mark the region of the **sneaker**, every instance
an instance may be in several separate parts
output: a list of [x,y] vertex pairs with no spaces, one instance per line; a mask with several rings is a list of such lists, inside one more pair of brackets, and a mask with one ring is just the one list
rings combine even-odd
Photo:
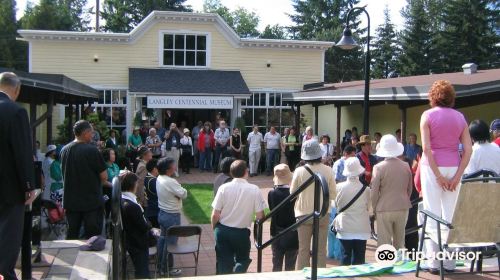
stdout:
[[169,273],[170,276],[178,276],[182,274],[182,270],[180,269],[172,269],[174,270],[170,270]]

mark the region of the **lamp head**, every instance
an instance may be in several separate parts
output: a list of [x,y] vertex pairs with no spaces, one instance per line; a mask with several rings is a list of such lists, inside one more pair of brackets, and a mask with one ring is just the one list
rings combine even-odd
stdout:
[[343,35],[339,42],[335,45],[338,47],[344,50],[350,50],[359,47],[359,46],[356,42],[352,36],[352,34],[351,30],[348,26],[344,29],[343,34]]

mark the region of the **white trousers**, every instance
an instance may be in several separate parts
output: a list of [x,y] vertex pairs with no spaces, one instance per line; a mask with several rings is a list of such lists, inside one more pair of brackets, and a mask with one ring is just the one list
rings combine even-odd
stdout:
[[[449,222],[451,222],[453,217],[454,211],[461,185],[460,182],[455,191],[444,191],[438,184],[435,176],[431,169],[428,165],[420,165],[423,205],[424,210],[427,210]],[[426,232],[430,235],[431,239],[425,239],[424,250],[426,257],[439,251],[437,240],[437,225],[435,221],[429,218],[427,219]],[[439,171],[445,178],[450,179],[456,174],[458,167],[439,167]],[[445,243],[447,239],[449,230],[445,225],[440,225],[441,231],[442,242]],[[450,270],[455,269],[456,262],[453,260],[446,260],[444,263],[444,268]],[[426,264],[430,268],[435,269],[439,269],[439,260],[428,260]],[[424,221],[423,220],[418,222],[420,223]]]
[[170,151],[166,151],[166,157],[172,158],[175,162],[176,168],[176,173],[174,174],[178,175],[178,167],[180,154],[180,150],[174,147],[172,147]]
[[259,149],[257,150],[250,150],[249,152],[249,156],[250,174],[257,174],[258,172],[258,168],[260,160],[261,154],[261,150]]

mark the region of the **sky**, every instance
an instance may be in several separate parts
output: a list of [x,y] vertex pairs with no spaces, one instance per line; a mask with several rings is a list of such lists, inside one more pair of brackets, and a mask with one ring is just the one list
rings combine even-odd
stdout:
[[[278,24],[284,26],[290,26],[292,23],[288,15],[294,12],[291,0],[221,0],[222,4],[233,10],[240,6],[256,13],[260,18],[260,23],[258,28],[261,32],[267,25],[273,25]],[[375,30],[377,26],[383,23],[383,11],[386,5],[388,5],[391,13],[391,19],[399,31],[403,26],[403,20],[400,14],[401,9],[405,6],[407,0],[361,0],[359,6],[367,5],[366,8],[370,16],[371,24],[371,33],[375,35]],[[187,0],[186,4],[191,6],[196,11],[201,11],[203,7],[203,0]],[[26,6],[27,0],[17,0],[17,18],[21,17]],[[361,21],[366,27],[366,16],[362,16]],[[94,5],[95,1],[89,0],[89,5]],[[30,0],[36,4],[39,0]]]

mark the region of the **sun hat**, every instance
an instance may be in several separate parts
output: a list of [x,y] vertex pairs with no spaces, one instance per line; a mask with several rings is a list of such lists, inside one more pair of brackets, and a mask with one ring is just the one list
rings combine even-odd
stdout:
[[365,170],[362,166],[358,158],[356,157],[351,157],[347,159],[346,159],[344,163],[344,169],[342,175],[348,177],[356,177],[362,174]]
[[57,148],[57,146],[55,145],[48,145],[47,147],[46,156],[51,152],[56,150]]
[[274,185],[288,185],[291,183],[292,179],[292,174],[290,170],[288,165],[284,164],[278,164],[278,165],[274,167],[274,175],[273,179]]
[[301,159],[304,160],[314,160],[322,158],[322,151],[320,147],[319,143],[316,139],[312,139],[312,140],[305,141],[302,146],[301,153]]
[[359,142],[357,144],[361,145],[366,144],[371,144],[374,142],[370,139],[372,138],[368,135],[361,135],[360,139],[359,137]]
[[490,126],[490,129],[493,133],[493,131],[500,130],[500,119],[497,119],[493,120]]
[[377,148],[376,156],[383,157],[397,157],[403,154],[404,150],[404,146],[400,143],[397,141],[396,137],[390,134],[387,134],[382,137],[379,144],[380,144],[378,150]]
[[79,246],[80,250],[85,251],[102,251],[105,247],[106,243],[106,239],[104,237],[100,236],[92,236],[91,238],[86,241],[86,244]]
[[184,134],[187,133],[191,132],[190,131],[188,128],[184,128],[183,131]]

